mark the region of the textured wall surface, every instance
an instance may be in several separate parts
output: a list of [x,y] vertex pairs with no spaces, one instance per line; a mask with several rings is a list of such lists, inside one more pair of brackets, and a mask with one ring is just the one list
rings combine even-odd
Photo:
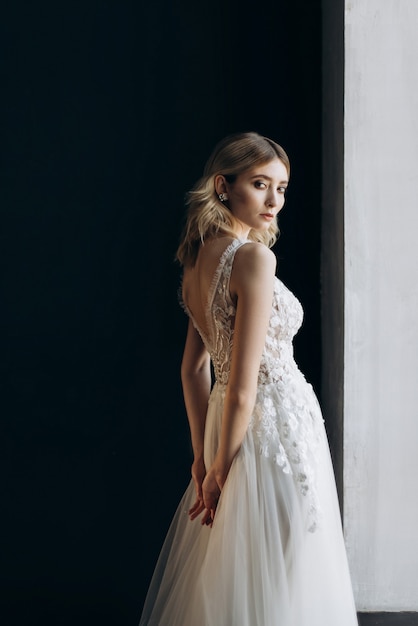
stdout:
[[416,35],[418,20],[418,3],[414,0],[352,0],[345,3],[345,265],[344,513],[345,533],[359,610],[418,610],[418,501],[417,496],[418,456],[418,250],[417,245],[418,211],[418,43]]

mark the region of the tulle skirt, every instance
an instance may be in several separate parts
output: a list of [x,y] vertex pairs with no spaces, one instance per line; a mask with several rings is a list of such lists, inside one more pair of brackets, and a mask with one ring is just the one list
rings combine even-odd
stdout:
[[[188,512],[195,500],[194,484],[190,483],[175,514],[164,543],[149,588],[139,626],[354,626],[358,625],[344,542],[334,477],[325,430],[322,425],[322,434],[315,447],[316,465],[316,494],[321,510],[320,522],[314,533],[307,530],[307,502],[292,474],[284,472],[272,459],[261,454],[254,436],[249,430],[231,468],[219,501],[213,528],[202,526],[199,520],[189,521]],[[215,387],[210,400],[207,418],[205,442],[205,462],[209,466],[217,450],[224,394]]]

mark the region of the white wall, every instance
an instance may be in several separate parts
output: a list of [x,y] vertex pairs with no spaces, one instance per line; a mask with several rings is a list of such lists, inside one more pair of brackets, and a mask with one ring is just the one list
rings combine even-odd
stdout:
[[418,0],[345,0],[345,165],[344,169],[345,249],[344,464],[344,527],[358,610],[418,610]]

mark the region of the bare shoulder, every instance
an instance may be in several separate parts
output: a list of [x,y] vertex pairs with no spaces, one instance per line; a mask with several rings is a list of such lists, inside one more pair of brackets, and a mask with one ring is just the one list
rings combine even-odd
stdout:
[[237,294],[243,290],[246,291],[256,288],[266,288],[271,282],[275,275],[276,263],[276,258],[273,252],[263,244],[255,242],[249,242],[242,246],[238,249],[235,256],[233,269],[231,274],[230,289],[232,294]]
[[234,263],[234,267],[240,272],[248,272],[265,273],[269,275],[275,272],[276,266],[276,257],[272,250],[263,244],[256,242],[249,242],[239,248],[236,253]]

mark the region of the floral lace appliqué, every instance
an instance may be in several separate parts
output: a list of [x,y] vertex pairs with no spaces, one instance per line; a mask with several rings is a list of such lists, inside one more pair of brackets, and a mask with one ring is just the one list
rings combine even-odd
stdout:
[[[301,494],[307,501],[307,527],[312,533],[316,529],[320,515],[316,489],[316,469],[315,452],[322,433],[323,420],[315,394],[294,361],[292,340],[303,322],[303,309],[297,298],[276,277],[272,306],[267,335],[259,369],[257,398],[249,428],[261,455],[272,460],[282,472],[293,477]],[[229,291],[230,276],[236,251],[247,241],[236,239],[228,246],[222,255],[210,289],[206,313],[209,336],[205,336],[195,324],[210,354],[217,383],[222,386],[226,385],[229,378],[236,308]]]

